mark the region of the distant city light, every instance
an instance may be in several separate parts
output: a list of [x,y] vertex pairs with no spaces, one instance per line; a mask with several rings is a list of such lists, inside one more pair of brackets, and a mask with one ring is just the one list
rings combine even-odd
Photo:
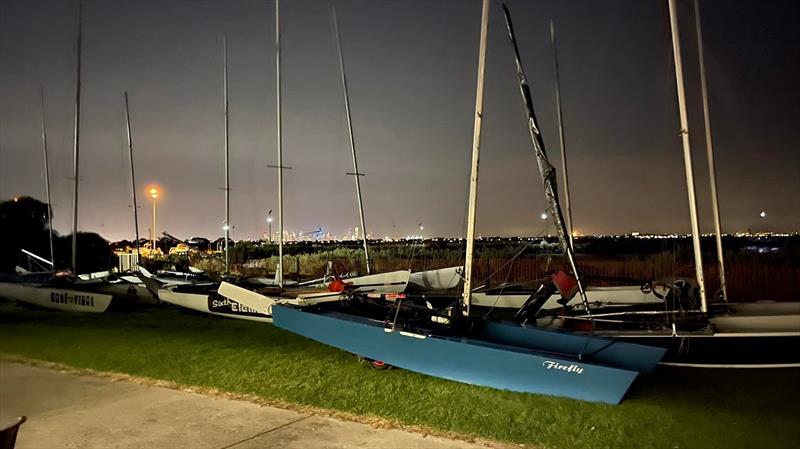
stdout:
[[766,219],[767,217],[767,212],[765,211],[761,211],[759,215],[761,218]]

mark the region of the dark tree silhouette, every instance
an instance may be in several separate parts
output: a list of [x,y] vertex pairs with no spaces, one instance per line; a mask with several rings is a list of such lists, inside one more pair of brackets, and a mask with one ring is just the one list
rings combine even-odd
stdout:
[[[19,197],[0,203],[0,258],[0,272],[14,272],[16,265],[28,268],[27,259],[20,250],[25,249],[47,259],[50,257],[48,237],[47,204],[30,197]],[[96,233],[84,233],[78,232],[78,268],[81,273],[105,270],[116,264],[116,259],[111,250],[108,242]],[[67,269],[71,259],[71,235],[54,237],[55,269]]]
[[19,197],[0,203],[0,235],[2,239],[0,254],[0,272],[13,272],[16,265],[25,266],[24,262],[25,258],[19,249],[25,249],[47,258],[50,258],[49,251],[47,217],[47,204],[30,197]]

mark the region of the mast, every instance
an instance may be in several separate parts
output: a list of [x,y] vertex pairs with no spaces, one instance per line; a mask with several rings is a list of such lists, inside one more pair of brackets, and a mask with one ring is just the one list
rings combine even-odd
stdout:
[[77,243],[78,221],[79,178],[79,158],[80,136],[80,116],[81,84],[81,60],[82,38],[82,4],[79,3],[78,14],[77,56],[77,67],[75,112],[74,129],[73,154],[73,177],[74,181],[73,204],[71,255],[71,268],[73,273],[77,273]]
[[469,197],[467,222],[466,251],[464,273],[464,286],[462,300],[462,312],[465,317],[470,315],[472,270],[474,254],[475,229],[480,150],[484,95],[485,69],[489,20],[489,0],[483,0],[482,7],[478,68],[473,136]]
[[570,198],[566,155],[565,136],[563,122],[563,118],[560,89],[560,85],[559,66],[554,24],[553,20],[550,20],[550,37],[553,51],[554,67],[554,75],[555,95],[559,133],[560,151],[562,172],[564,195],[564,200],[566,211],[566,223],[567,233],[570,245],[573,245],[573,227]]
[[700,71],[701,90],[704,116],[704,123],[711,195],[713,216],[714,222],[716,243],[722,299],[727,302],[727,288],[725,275],[724,258],[724,252],[722,242],[722,236],[716,177],[713,143],[711,127],[706,73],[705,68],[703,44],[700,13],[698,0],[694,0],[696,30]]
[[41,113],[41,127],[43,151],[45,185],[47,204],[47,213],[49,236],[50,259],[51,269],[55,269],[54,247],[53,240],[52,211],[48,157],[48,150],[46,132],[45,103],[44,92],[44,88],[40,87]]
[[276,120],[277,148],[278,158],[277,162],[278,178],[278,220],[279,242],[279,258],[276,276],[279,287],[283,287],[284,278],[283,275],[283,249],[284,237],[283,196],[283,172],[282,149],[282,121],[281,112],[282,108],[281,97],[281,70],[280,66],[281,58],[280,33],[279,4],[279,0],[275,0],[275,33],[276,55]]
[[135,229],[137,260],[137,266],[141,255],[140,253],[138,215],[138,206],[136,192],[135,171],[134,167],[132,135],[130,121],[129,103],[127,90],[124,93],[126,127],[127,142],[129,153],[132,193]]
[[677,93],[679,109],[682,143],[683,147],[687,188],[695,264],[696,278],[699,286],[701,305],[701,312],[707,312],[707,303],[705,290],[697,210],[691,149],[690,145],[682,62],[681,55],[676,0],[669,0],[669,9],[676,80]]
[[332,13],[334,29],[337,39],[337,45],[344,96],[345,109],[347,121],[349,141],[351,149],[354,169],[352,173],[346,174],[353,176],[355,181],[356,193],[360,220],[363,237],[363,247],[366,263],[366,268],[367,274],[371,274],[371,268],[368,247],[367,233],[360,182],[360,177],[365,175],[359,172],[357,160],[357,156],[353,132],[346,73],[344,64],[340,30],[339,29],[335,6],[332,6]]
[[223,35],[223,91],[224,113],[224,148],[225,192],[225,203],[224,240],[225,273],[229,274],[229,249],[230,219],[230,194],[229,171],[229,112],[228,89],[228,73],[227,64],[228,64],[226,35]]
[[555,168],[549,163],[543,139],[539,129],[534,110],[529,86],[523,69],[510,15],[507,5],[503,4],[503,9],[508,36],[513,48],[517,75],[520,86],[520,91],[527,116],[529,131],[537,161],[540,174],[543,183],[550,216],[553,219],[562,250],[568,261],[575,278],[579,293],[590,319],[591,315],[585,291],[577,269],[573,248],[567,236],[568,234],[558,197]]

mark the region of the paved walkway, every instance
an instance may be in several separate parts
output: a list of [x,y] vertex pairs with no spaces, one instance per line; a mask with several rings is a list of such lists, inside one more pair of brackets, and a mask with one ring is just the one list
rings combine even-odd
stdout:
[[0,423],[5,424],[14,416],[27,415],[28,421],[21,428],[17,444],[19,449],[172,448],[222,449],[291,448],[348,449],[352,448],[415,449],[485,448],[485,446],[398,430],[375,429],[367,425],[239,401],[123,381],[113,381],[104,378],[67,374],[11,362],[0,362]]

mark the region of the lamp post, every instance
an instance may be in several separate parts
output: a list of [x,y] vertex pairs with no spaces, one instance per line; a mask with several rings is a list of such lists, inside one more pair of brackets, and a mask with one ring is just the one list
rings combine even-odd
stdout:
[[423,235],[424,227],[422,223],[420,223],[418,224],[419,228],[419,239],[422,240],[423,240]]
[[156,186],[152,186],[148,189],[148,193],[152,201],[152,208],[153,206],[152,215],[152,219],[151,250],[154,253],[156,250],[156,233],[157,235],[156,226],[156,200],[159,195],[159,191]]
[[765,233],[769,233],[768,220],[767,222],[768,216],[767,212],[766,210],[762,210],[759,215],[764,221],[765,225]]
[[542,212],[540,216],[541,219],[544,223],[545,233],[546,237],[549,237],[548,220],[547,222],[548,216],[547,212]]
[[228,247],[229,241],[229,231],[231,230],[231,226],[225,221],[223,222],[222,230],[224,231],[224,245],[225,267],[225,274],[229,274],[229,251],[228,253],[229,245]]
[[272,215],[272,210],[269,210],[267,220],[268,224],[269,240],[271,244],[273,242],[272,225],[272,220],[273,222]]

